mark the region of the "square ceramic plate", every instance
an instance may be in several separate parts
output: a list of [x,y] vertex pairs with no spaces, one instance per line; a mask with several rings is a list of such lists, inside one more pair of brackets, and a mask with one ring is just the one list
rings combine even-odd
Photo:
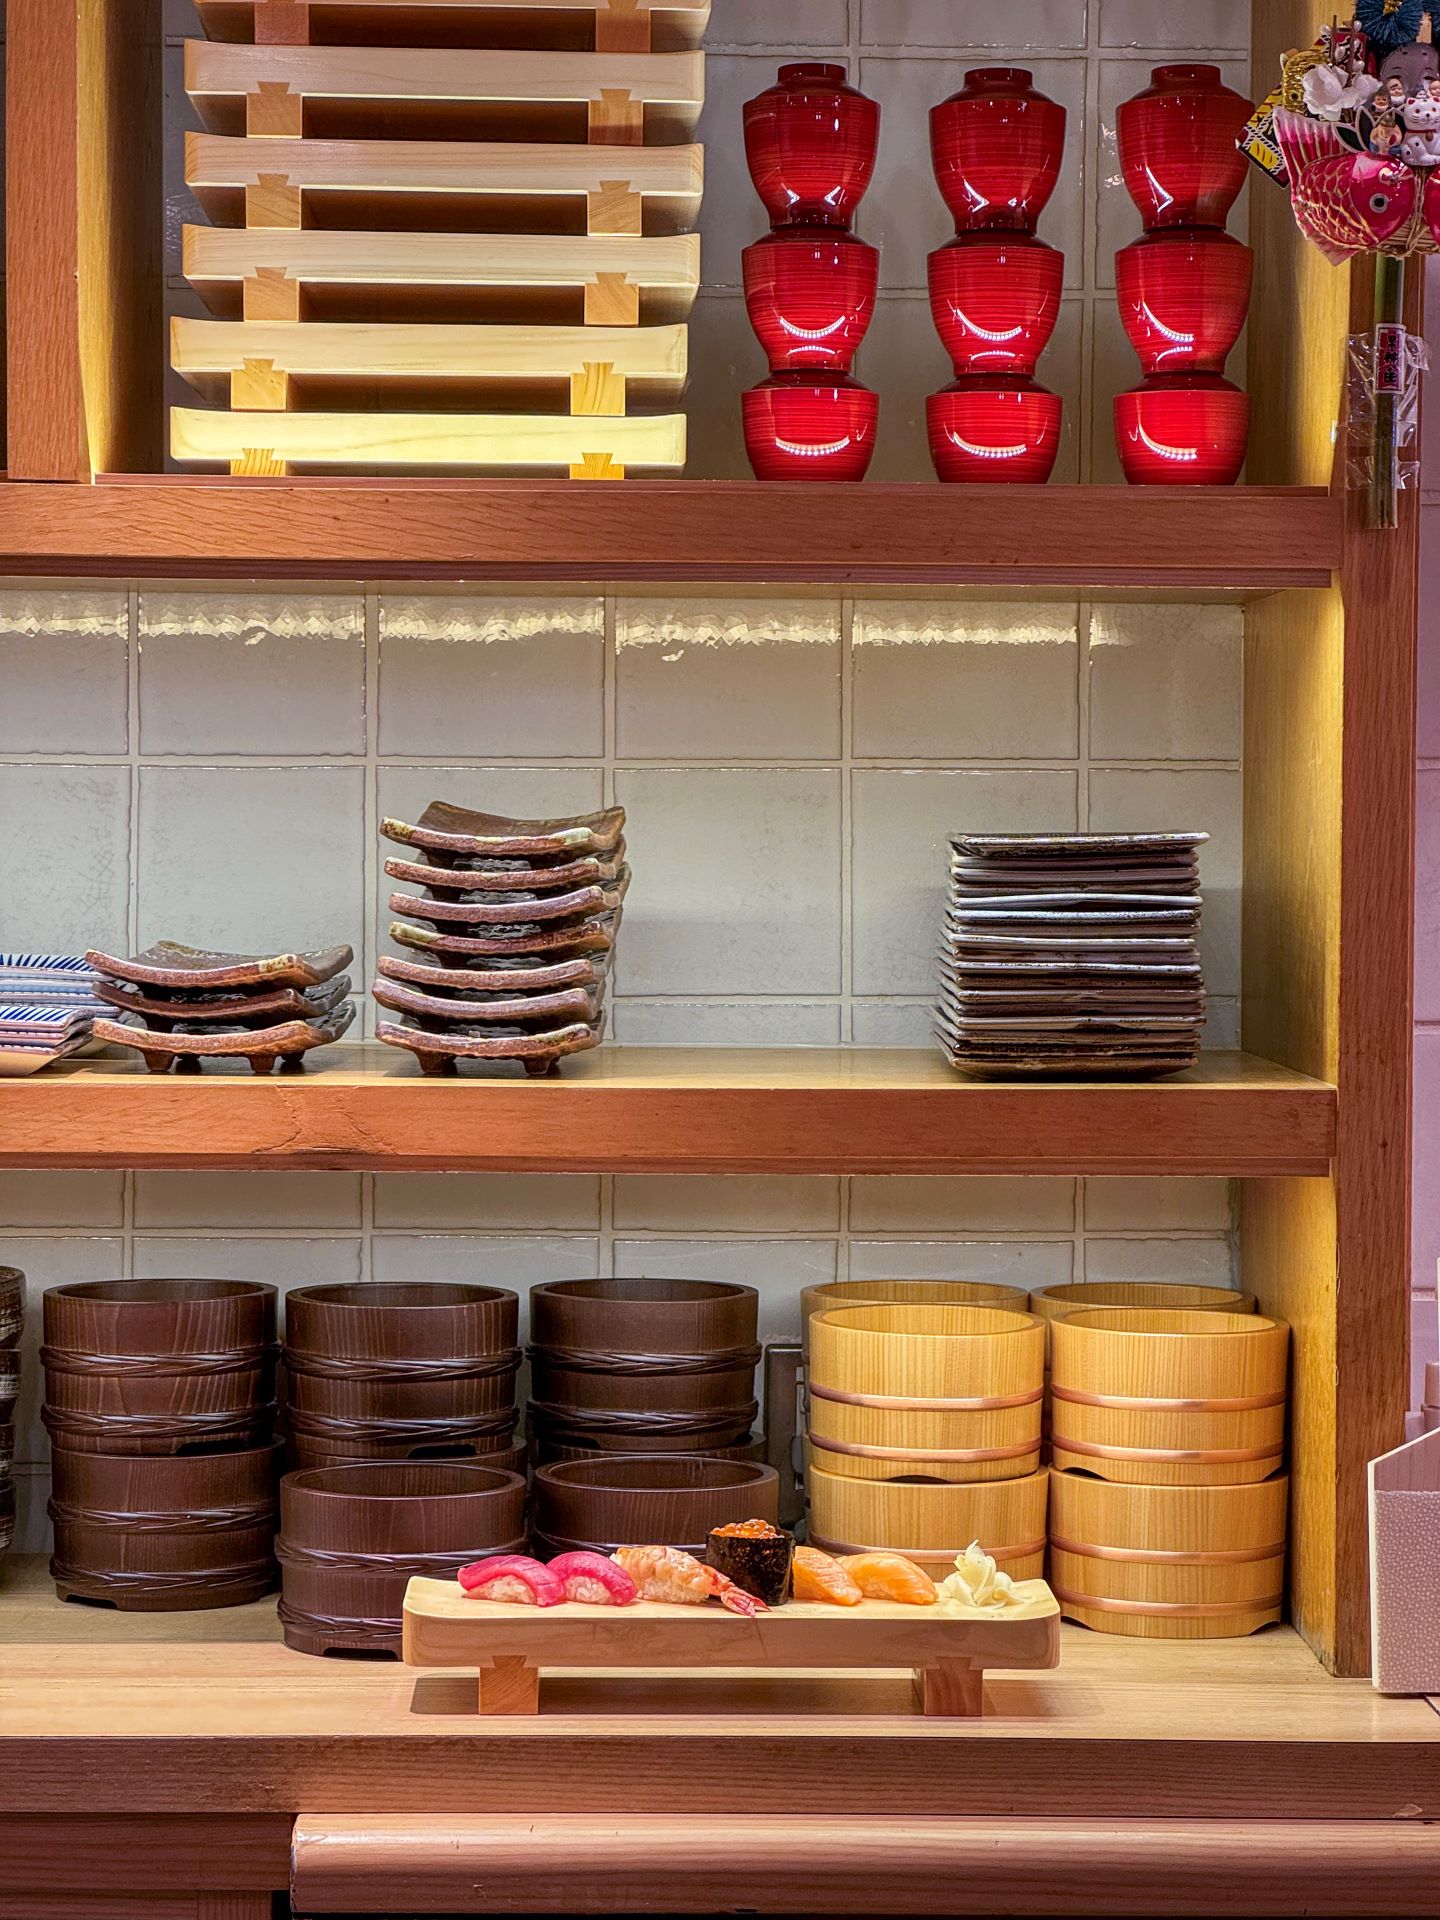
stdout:
[[204,1058],[246,1058],[256,1072],[269,1072],[278,1059],[287,1064],[298,1063],[305,1052],[338,1041],[353,1022],[355,1007],[348,1001],[316,1021],[290,1021],[266,1029],[157,1033],[128,1022],[96,1020],[93,1034],[97,1040],[138,1050],[152,1071],[163,1072],[176,1063],[196,1070]]
[[528,961],[522,956],[494,959],[476,958],[467,965],[445,966],[439,958],[381,955],[377,962],[378,972],[386,979],[418,987],[425,992],[443,989],[466,994],[494,993],[526,995],[574,987],[594,987],[603,984],[608,970],[608,955],[598,953],[557,960],[549,965],[542,959]]
[[380,1021],[375,1032],[383,1043],[414,1052],[426,1074],[455,1073],[459,1060],[500,1061],[520,1060],[527,1074],[536,1077],[556,1071],[560,1060],[575,1053],[592,1049],[600,1043],[604,1024],[575,1023],[541,1032],[514,1031],[482,1034],[425,1034],[412,1026]]
[[400,945],[440,955],[446,959],[499,958],[521,961],[530,956],[557,958],[597,953],[608,954],[613,948],[620,920],[619,911],[612,915],[545,928],[526,928],[506,935],[498,928],[485,935],[468,935],[419,927],[405,922],[391,922],[390,937]]
[[171,998],[124,983],[100,982],[95,989],[100,1000],[110,1007],[138,1015],[142,1022],[161,1031],[177,1023],[191,1024],[273,1025],[282,1018],[312,1019],[324,1016],[352,991],[351,977],[342,974],[307,992],[288,987],[246,995],[227,991],[216,994],[188,993]]
[[381,822],[381,834],[393,841],[452,859],[481,859],[572,860],[579,857],[612,855],[620,843],[625,823],[624,808],[614,807],[589,815],[527,820],[472,811],[441,801],[431,802],[415,825],[388,818]]
[[1073,855],[1078,857],[1156,855],[1160,856],[1195,849],[1209,842],[1208,832],[1184,832],[1140,834],[1063,833],[1059,834],[978,834],[959,832],[951,835],[948,843],[956,852],[971,857],[1048,857]]
[[91,950],[85,958],[97,971],[122,980],[174,990],[212,992],[222,988],[282,987],[311,988],[341,973],[353,961],[353,949],[347,945],[309,953],[247,955],[195,949],[172,942],[162,942],[133,957],[123,958]]
[[443,927],[480,928],[517,928],[578,920],[618,909],[628,889],[629,869],[624,869],[613,886],[590,886],[550,896],[482,897],[451,901],[432,900],[397,892],[389,897],[389,910]]
[[529,995],[498,994],[484,998],[429,993],[381,978],[372,987],[373,998],[382,1008],[409,1016],[424,1031],[444,1031],[463,1026],[508,1025],[519,1027],[553,1027],[558,1023],[592,1023],[598,1016],[603,989],[569,988],[555,992]]
[[448,867],[421,864],[391,857],[383,862],[387,877],[434,891],[441,898],[462,898],[474,893],[500,894],[514,892],[564,892],[576,887],[609,884],[621,871],[624,841],[606,858],[590,856],[547,867],[521,863],[488,862],[468,869],[458,864]]

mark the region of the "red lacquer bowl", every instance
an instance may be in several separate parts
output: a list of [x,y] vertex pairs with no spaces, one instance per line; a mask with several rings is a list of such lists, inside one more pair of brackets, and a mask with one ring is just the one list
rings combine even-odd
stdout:
[[992,236],[978,233],[960,237],[929,255],[930,303],[935,326],[959,376],[970,374],[1031,374],[1054,331],[1059,314],[1064,272],[1064,255],[1030,235],[1003,233]]
[[1058,453],[1063,408],[1060,398],[1033,381],[1022,377],[1000,379],[965,377],[930,397],[926,405],[930,450],[940,481],[979,484],[1012,483],[1043,483],[1049,479]]
[[1253,107],[1243,96],[1223,84],[1219,67],[1203,64],[1175,64],[1153,69],[1151,86],[1118,108],[1117,139],[1123,177],[1147,229],[1165,226],[1223,226],[1245,180],[1248,162],[1236,143]]
[[1033,87],[1030,71],[1018,68],[982,68],[967,72],[964,88],[933,109],[930,117],[932,160],[937,181],[959,232],[1000,228],[1032,232],[1058,181],[1063,154],[1066,110]]
[[1248,312],[1253,271],[1252,249],[1218,229],[1167,229],[1148,234],[1116,254],[1117,296],[1122,323],[1146,375],[1184,372],[1221,372],[1244,327]]
[[848,226],[872,178],[878,143],[880,111],[878,104],[848,84],[845,68],[837,63],[811,62],[781,66],[777,83],[744,105],[745,150],[752,179],[774,226],[797,224]]
[[1127,481],[1135,485],[1231,485],[1238,479],[1245,460],[1248,436],[1249,396],[1218,375],[1159,376],[1115,399],[1116,441]]
[[782,228],[746,248],[742,256],[747,312],[773,372],[828,371],[847,373],[873,318],[877,296],[879,250],[854,236],[831,229]]
[[878,395],[841,375],[822,385],[806,376],[779,375],[741,396],[747,452],[756,477],[761,480],[818,481],[858,481],[864,478],[873,456],[879,409]]

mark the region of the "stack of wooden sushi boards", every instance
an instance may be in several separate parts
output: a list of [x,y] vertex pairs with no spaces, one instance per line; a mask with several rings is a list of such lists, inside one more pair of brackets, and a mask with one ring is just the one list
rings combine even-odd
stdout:
[[213,317],[172,319],[172,365],[207,405],[171,409],[171,454],[178,463],[243,475],[412,472],[525,474],[600,479],[680,471],[685,459],[686,320],[699,286],[703,152],[692,138],[703,101],[706,0],[195,0],[206,38],[186,43],[186,88],[204,129],[186,135],[186,182],[212,224],[184,228],[184,273]]

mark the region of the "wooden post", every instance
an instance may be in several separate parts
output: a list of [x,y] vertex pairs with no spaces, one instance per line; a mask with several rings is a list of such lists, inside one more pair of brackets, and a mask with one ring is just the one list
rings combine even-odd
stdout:
[[241,369],[232,372],[230,405],[235,410],[287,411],[291,400],[291,376],[269,359],[246,358]]
[[293,93],[287,81],[259,81],[256,92],[246,96],[246,135],[252,138],[302,138],[304,134],[304,100],[302,95]]
[[254,185],[247,185],[244,190],[245,224],[246,228],[263,228],[297,230],[303,226],[303,208],[300,186],[293,185],[285,174],[260,173]]
[[571,376],[570,412],[575,415],[624,416],[626,408],[626,381],[624,375],[616,373],[613,364],[586,362],[580,372]]
[[255,0],[254,31],[256,44],[289,45],[308,45],[310,41],[310,8],[307,0]]
[[298,322],[301,318],[301,283],[289,277],[281,267],[261,267],[242,284],[243,317],[247,320]]
[[637,5],[637,0],[603,0],[597,7],[595,31],[596,50],[600,52],[627,53],[649,53],[652,49],[651,13]]
[[512,1717],[531,1716],[539,1712],[539,1671],[522,1656],[501,1656],[480,1669],[478,1687],[478,1711],[483,1715]]
[[938,1665],[916,1671],[914,1677],[917,1704],[925,1716],[948,1717],[979,1717],[983,1714],[984,1670],[964,1662],[943,1662]]
[[644,145],[644,104],[634,100],[627,89],[602,89],[600,100],[589,103],[589,140],[592,145],[639,146]]
[[584,289],[584,320],[587,325],[635,326],[640,322],[639,288],[628,281],[624,273],[601,272],[596,275],[595,282]]

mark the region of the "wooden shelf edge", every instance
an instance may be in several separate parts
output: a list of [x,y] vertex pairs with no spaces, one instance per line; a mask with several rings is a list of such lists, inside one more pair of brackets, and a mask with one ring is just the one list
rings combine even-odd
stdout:
[[1033,1085],[964,1080],[930,1052],[772,1051],[607,1048],[569,1063],[560,1078],[532,1083],[516,1077],[425,1079],[406,1058],[383,1048],[340,1048],[328,1057],[339,1064],[294,1075],[254,1076],[247,1071],[158,1076],[100,1061],[0,1086],[0,1167],[301,1168],[539,1172],[1170,1175],[1267,1178],[1328,1175],[1336,1137],[1336,1094],[1328,1085],[1237,1054],[1207,1055],[1199,1070],[1167,1082]]
[[235,481],[222,477],[112,475],[94,485],[0,482],[0,559],[10,573],[227,577],[269,570],[286,577],[319,577],[345,571],[392,579],[574,579],[846,582],[1263,592],[1329,584],[1340,555],[1342,502],[1320,489],[1233,489],[785,484],[667,480],[598,484],[473,479]]

